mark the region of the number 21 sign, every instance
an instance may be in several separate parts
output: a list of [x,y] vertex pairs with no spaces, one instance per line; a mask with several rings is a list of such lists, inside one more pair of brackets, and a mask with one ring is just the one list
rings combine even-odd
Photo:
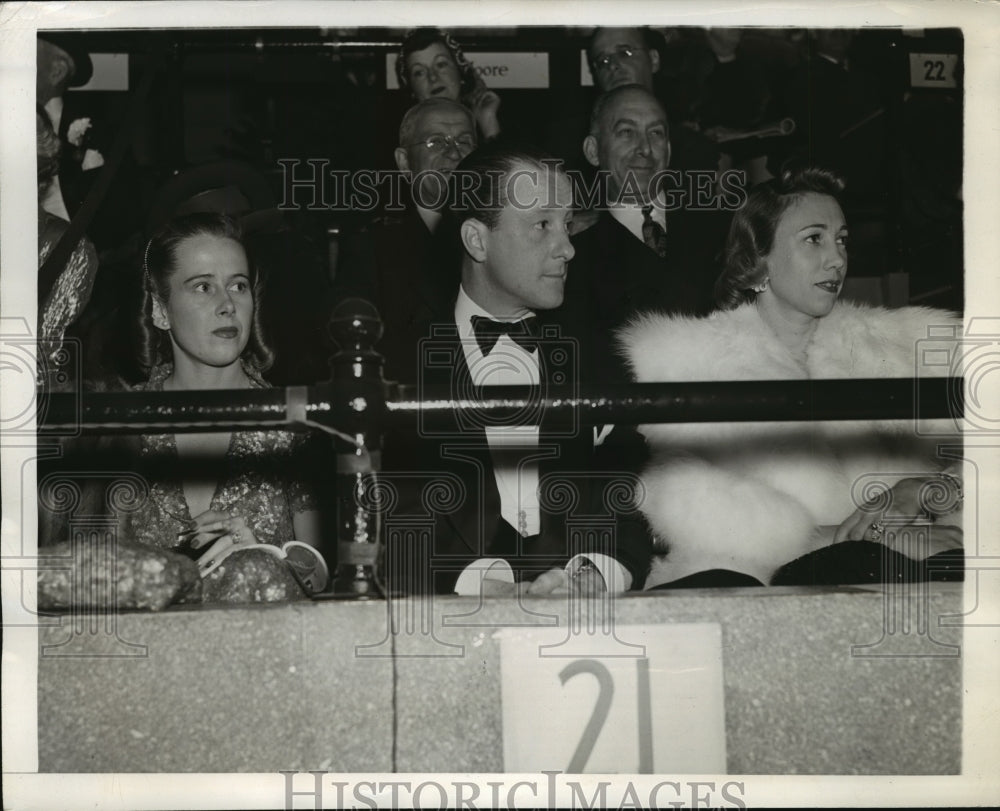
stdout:
[[607,634],[568,634],[565,628],[504,629],[500,634],[504,768],[506,772],[559,771],[565,773],[724,773],[726,769],[721,633],[718,623],[616,626]]

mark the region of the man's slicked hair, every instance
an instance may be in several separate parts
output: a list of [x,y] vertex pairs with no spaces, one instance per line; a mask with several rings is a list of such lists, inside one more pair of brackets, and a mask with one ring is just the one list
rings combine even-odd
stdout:
[[457,226],[469,219],[477,219],[492,230],[498,225],[501,211],[507,204],[506,190],[510,176],[515,171],[524,167],[537,170],[541,173],[554,170],[563,171],[561,160],[532,145],[516,143],[502,139],[490,142],[472,152],[457,165],[450,178],[449,210]]

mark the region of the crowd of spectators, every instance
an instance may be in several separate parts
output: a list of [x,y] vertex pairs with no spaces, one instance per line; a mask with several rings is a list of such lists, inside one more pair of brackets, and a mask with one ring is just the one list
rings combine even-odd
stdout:
[[[393,142],[381,157],[398,171],[370,186],[372,205],[337,218],[283,210],[270,168],[243,155],[177,168],[168,178],[137,164],[127,148],[132,122],[109,134],[68,89],[85,83],[93,70],[83,37],[40,36],[38,43],[39,329],[54,357],[67,335],[79,339],[82,350],[69,360],[83,388],[162,391],[316,383],[329,378],[330,314],[352,297],[371,301],[382,316],[385,377],[404,383],[541,384],[558,380],[601,385],[635,380],[696,380],[730,369],[722,379],[907,376],[912,357],[891,367],[864,364],[900,331],[908,346],[928,324],[954,322],[944,311],[858,309],[837,303],[847,275],[847,223],[864,235],[858,252],[884,252],[890,186],[889,109],[896,101],[881,79],[872,40],[845,30],[770,33],[728,29],[598,28],[584,42],[594,91],[565,94],[531,120],[486,84],[454,37],[437,29],[417,29],[403,39],[394,65],[406,109],[390,123],[362,104],[337,123],[355,135],[347,166],[372,145]],[[935,526],[932,539],[916,560],[961,548],[959,474],[922,450],[855,459],[858,438],[781,429],[764,444],[795,438],[785,455],[762,457],[758,440],[729,441],[616,426],[561,437],[538,424],[455,428],[450,440],[388,435],[384,474],[398,477],[400,511],[419,503],[418,476],[451,476],[469,495],[438,521],[430,549],[387,540],[386,572],[392,586],[412,591],[550,592],[568,588],[626,589],[882,578],[878,554],[891,518]],[[310,488],[252,468],[255,461],[294,457],[295,441],[278,433],[142,437],[139,457],[212,461],[197,472],[150,479],[149,508],[121,518],[128,541],[199,555],[208,599],[281,599],[316,588],[315,574],[247,555],[239,577],[269,580],[272,590],[217,586],[234,572],[231,549],[301,541],[322,548]],[[607,508],[606,480],[625,481],[636,497],[603,515],[618,529],[614,542],[576,543],[545,497],[547,476],[573,471],[580,500]],[[849,504],[850,478],[889,460],[917,460],[919,476],[890,482],[895,504]],[[710,538],[698,535],[725,508],[720,493],[757,488]],[[429,362],[424,341],[433,335],[452,360],[444,370]],[[351,63],[351,94],[372,97],[363,64]],[[575,347],[568,370],[546,352],[561,340]],[[801,482],[839,498],[821,509]],[[779,522],[754,536],[753,509]],[[831,543],[849,562],[808,557]],[[926,489],[946,490],[946,508],[927,506]],[[823,470],[815,480],[802,479],[803,454]],[[745,363],[726,364],[734,345],[751,350]],[[714,341],[723,355],[699,359],[697,347]],[[958,188],[942,169],[945,207]],[[738,555],[740,525],[755,540]],[[754,476],[761,463],[774,475]]]

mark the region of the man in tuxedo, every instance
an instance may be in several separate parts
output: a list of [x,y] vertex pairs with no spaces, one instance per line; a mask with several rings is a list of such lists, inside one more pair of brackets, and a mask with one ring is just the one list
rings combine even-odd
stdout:
[[[615,330],[641,311],[654,310],[700,315],[712,309],[712,291],[716,275],[715,258],[724,245],[726,222],[720,211],[688,209],[692,197],[686,186],[664,176],[671,157],[670,129],[664,109],[655,96],[639,84],[626,84],[602,94],[594,104],[589,135],[584,139],[583,150],[588,161],[599,170],[597,185],[593,187],[601,210],[595,225],[574,237],[575,254],[566,297],[589,313],[588,322],[606,346],[613,346]],[[615,356],[608,354],[601,361],[605,380],[613,382],[621,368]]]
[[[637,434],[615,431],[601,443],[605,433],[575,422],[555,423],[534,406],[512,419],[497,419],[477,412],[449,413],[443,422],[423,424],[407,437],[387,437],[384,467],[389,485],[398,485],[399,508],[385,519],[389,584],[412,592],[514,594],[522,583],[527,590],[545,591],[574,577],[599,577],[608,588],[618,591],[641,582],[651,549],[645,526],[627,503],[617,509],[613,493],[630,492],[645,448]],[[457,168],[452,179],[451,212],[462,245],[461,280],[454,292],[451,318],[434,326],[419,348],[425,364],[417,391],[422,400],[443,392],[467,400],[481,399],[491,385],[506,385],[577,386],[588,363],[588,342],[577,337],[572,311],[561,309],[569,264],[574,252],[568,233],[573,214],[572,187],[568,177],[544,153],[495,142],[470,155]],[[429,515],[433,530],[416,544],[407,516]],[[426,487],[419,493],[421,479],[449,495],[432,497]],[[625,471],[615,474],[626,457],[636,461]],[[604,470],[604,455],[616,461]],[[394,524],[408,531],[395,534]]]
[[378,348],[384,357],[386,378],[415,384],[420,369],[415,347],[423,327],[435,318],[448,315],[458,278],[457,248],[440,229],[447,192],[447,179],[458,162],[476,147],[476,128],[469,109],[451,100],[432,98],[411,107],[402,119],[395,156],[396,165],[409,181],[407,211],[401,216],[381,215],[352,239],[345,241],[335,282],[338,299],[354,296],[370,300],[378,309],[384,325],[384,334]]

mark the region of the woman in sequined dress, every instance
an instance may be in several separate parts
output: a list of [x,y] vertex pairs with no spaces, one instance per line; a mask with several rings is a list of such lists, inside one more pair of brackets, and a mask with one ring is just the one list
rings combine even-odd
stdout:
[[[142,435],[139,461],[151,490],[139,509],[125,516],[124,538],[143,544],[182,551],[198,559],[203,570],[233,546],[281,545],[294,539],[316,547],[319,539],[318,516],[306,482],[297,477],[310,466],[303,463],[306,446],[301,436],[283,430]],[[244,250],[238,224],[219,214],[191,214],[169,221],[148,243],[143,261],[143,305],[140,313],[138,357],[149,378],[135,390],[168,392],[210,389],[247,389],[268,387],[261,375],[273,357],[263,340],[259,317],[260,296],[259,279]],[[274,601],[303,596],[285,561],[252,549],[230,556],[203,580],[205,601]],[[311,586],[323,587],[312,577]]]
[[[62,266],[50,269],[38,278],[38,331],[44,351],[39,364],[39,382],[51,389],[56,388],[58,360],[66,331],[78,318],[89,300],[98,268],[98,257],[93,244],[84,236],[79,240]],[[69,227],[69,222],[43,208],[55,181],[59,166],[60,143],[44,110],[39,108],[36,112],[36,140],[38,195],[38,266],[42,271],[47,260]],[[51,364],[53,373],[46,374]]]

